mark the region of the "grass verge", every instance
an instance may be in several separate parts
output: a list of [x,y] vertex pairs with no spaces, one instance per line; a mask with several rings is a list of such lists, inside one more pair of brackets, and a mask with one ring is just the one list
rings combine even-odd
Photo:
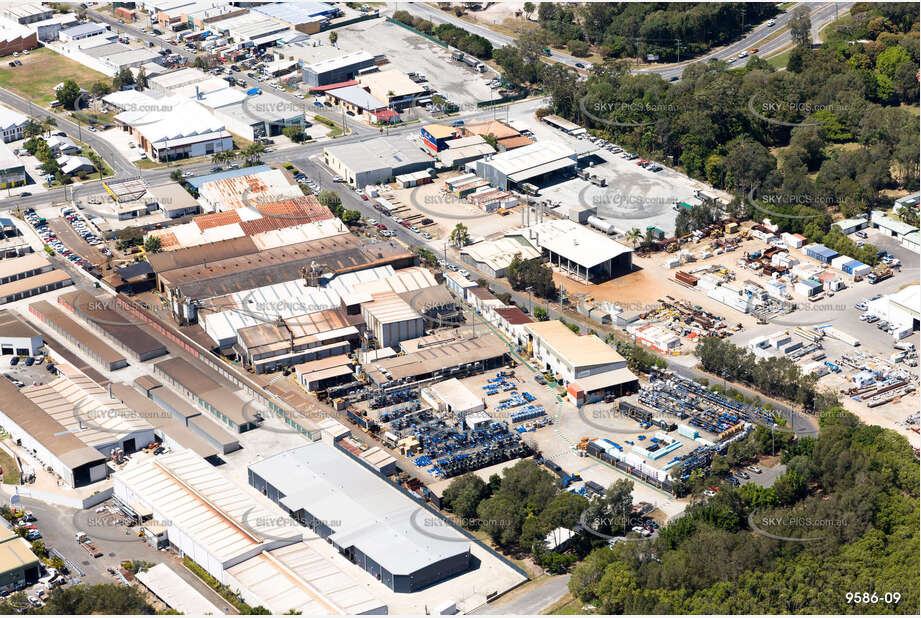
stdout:
[[20,472],[15,460],[5,449],[0,448],[0,467],[2,467],[3,473],[2,484],[15,485],[19,484],[20,478]]
[[18,58],[23,65],[14,68],[8,67],[9,56],[2,59],[0,69],[0,87],[12,91],[41,105],[46,106],[57,97],[52,88],[67,79],[73,79],[82,87],[88,89],[96,81],[110,82],[111,78],[57,53],[46,47],[42,47],[31,51],[29,55],[22,55]]

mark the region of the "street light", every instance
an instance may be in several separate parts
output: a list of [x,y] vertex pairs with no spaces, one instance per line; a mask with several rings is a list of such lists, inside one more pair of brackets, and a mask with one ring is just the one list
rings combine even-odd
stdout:
[[533,287],[529,285],[526,289],[529,295],[529,313],[533,315],[533,304],[532,295]]

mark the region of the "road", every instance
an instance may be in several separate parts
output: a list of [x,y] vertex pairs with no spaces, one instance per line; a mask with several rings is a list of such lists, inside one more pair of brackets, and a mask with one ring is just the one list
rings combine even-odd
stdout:
[[[637,72],[659,73],[663,78],[679,77],[687,66],[694,63],[713,59],[727,60],[742,51],[758,47],[760,56],[767,56],[792,43],[789,30],[768,42],[763,40],[786,26],[791,18],[793,9],[803,3],[798,3],[777,15],[775,26],[770,27],[765,23],[756,26],[744,36],[735,42],[689,61],[665,66],[641,69]],[[484,26],[477,25],[422,2],[409,2],[396,5],[401,9],[436,23],[450,23],[487,39],[497,48],[515,43],[514,37],[495,32]],[[811,13],[813,40],[817,39],[817,34],[820,29],[835,19],[837,14],[844,14],[855,3],[824,3],[815,7],[815,3],[804,3],[814,8]],[[593,67],[591,63],[557,51],[552,51],[550,59],[574,67],[579,63],[584,64],[587,71]],[[389,4],[390,14],[396,10],[393,4]]]
[[482,615],[538,615],[543,610],[562,598],[567,593],[570,574],[565,574],[548,578],[540,582],[526,584],[504,596],[495,602],[483,606],[471,613]]

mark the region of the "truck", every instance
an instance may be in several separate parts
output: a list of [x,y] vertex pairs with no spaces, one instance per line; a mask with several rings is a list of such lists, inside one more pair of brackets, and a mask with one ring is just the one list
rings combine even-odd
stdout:
[[458,61],[463,61],[465,56],[465,54],[459,50],[453,50],[451,54],[452,59]]
[[544,55],[549,57],[550,56],[552,55],[550,47],[545,47],[544,50]]
[[892,277],[894,272],[889,268],[884,268],[870,273],[867,277],[867,281],[871,284],[876,284],[885,280]]

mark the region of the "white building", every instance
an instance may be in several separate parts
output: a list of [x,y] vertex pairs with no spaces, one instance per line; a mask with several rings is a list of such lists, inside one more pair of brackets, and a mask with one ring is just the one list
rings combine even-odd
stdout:
[[424,335],[424,321],[421,315],[395,292],[373,293],[371,302],[362,303],[361,308],[362,315],[366,322],[369,333],[373,334],[378,347],[390,347],[398,345],[401,341],[418,338]]
[[0,355],[36,355],[44,344],[41,334],[6,310],[0,310]]
[[901,339],[919,330],[919,314],[921,314],[921,286],[914,284],[903,289],[893,294],[885,295],[868,303],[868,312],[899,328],[894,335],[896,339]]
[[323,152],[323,161],[333,172],[341,176],[353,187],[362,188],[369,184],[378,184],[388,181],[398,175],[420,171],[433,167],[434,161],[413,144],[402,137],[383,137],[357,143],[326,147]]
[[575,173],[577,162],[577,153],[563,143],[543,141],[475,161],[472,165],[477,175],[489,181],[492,185],[504,190],[517,187],[524,183],[535,182],[561,172]]
[[421,399],[428,405],[442,413],[450,414],[459,419],[464,418],[471,414],[481,412],[486,409],[485,401],[473,393],[456,378],[452,378],[443,382],[437,383],[423,389],[420,394]]
[[594,335],[579,336],[559,320],[551,320],[544,322],[536,322],[523,326],[530,339],[529,344],[531,356],[541,369],[553,373],[567,388],[568,399],[579,406],[599,400],[609,395],[619,396],[635,390],[639,380],[627,367],[625,359],[610,346]]
[[0,106],[0,129],[4,143],[20,140],[24,138],[24,130],[29,120],[27,116],[3,106]]

